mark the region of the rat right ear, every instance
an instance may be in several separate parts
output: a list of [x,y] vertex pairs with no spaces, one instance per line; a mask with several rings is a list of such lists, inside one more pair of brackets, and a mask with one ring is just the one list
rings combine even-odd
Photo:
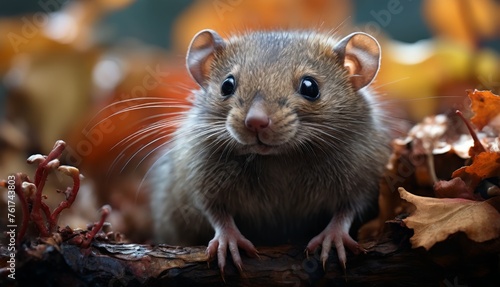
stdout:
[[380,46],[376,39],[365,33],[357,32],[349,35],[338,42],[334,49],[342,61],[350,76],[350,80],[353,87],[356,91],[368,85],[372,82],[379,70],[381,54],[380,51]]
[[187,67],[193,79],[202,87],[206,87],[207,80],[210,73],[211,62],[213,61],[215,51],[224,48],[226,44],[225,42],[215,31],[207,29],[208,30],[203,30],[196,34],[190,44],[187,55]]

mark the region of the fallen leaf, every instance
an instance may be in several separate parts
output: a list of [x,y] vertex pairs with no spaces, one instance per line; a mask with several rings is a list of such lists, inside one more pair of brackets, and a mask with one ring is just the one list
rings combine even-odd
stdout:
[[[363,225],[358,232],[358,238],[364,240],[371,238],[375,238],[382,233],[387,226],[386,222],[401,213],[410,213],[414,207],[401,199],[396,191],[398,187],[411,188],[416,194],[430,196],[435,194],[433,187],[435,181],[431,174],[436,174],[439,179],[449,179],[453,171],[464,165],[465,159],[469,158],[468,152],[473,142],[470,136],[461,134],[453,118],[442,115],[436,115],[425,119],[411,129],[405,138],[399,138],[392,141],[393,150],[379,185],[379,195],[378,202],[380,211],[377,217]],[[461,196],[448,196],[449,193],[455,194],[455,185],[445,185],[446,190],[442,190],[442,197],[463,197]],[[469,198],[473,196],[473,192],[468,192]]]
[[436,243],[446,240],[449,236],[460,232],[464,232],[468,238],[476,242],[483,242],[500,237],[500,213],[487,201],[475,201],[458,198],[436,198],[416,196],[408,192],[403,188],[399,188],[398,190],[402,199],[415,205],[416,209],[410,216],[403,220],[404,224],[409,228],[414,230],[414,234],[410,241],[413,248],[424,247],[427,251]]
[[492,121],[497,121],[500,116],[500,97],[496,95],[489,91],[468,90],[468,94],[471,101],[471,108],[475,115],[471,118],[471,122],[480,130],[481,130]]
[[447,133],[449,133],[449,121],[447,116],[442,114],[438,115],[426,117],[418,124],[412,127],[405,139],[396,139],[394,144],[401,145],[405,145],[412,142],[412,152],[419,154],[443,154],[449,152],[452,148],[449,142],[448,143]]
[[474,194],[474,190],[470,189],[464,181],[460,177],[456,177],[448,181],[438,181],[435,185],[434,183],[434,188],[435,194],[437,198],[460,198],[473,200],[477,200],[477,196]]
[[458,177],[462,178],[467,184],[470,189],[474,190],[479,184],[482,180],[493,177],[500,177],[500,152],[482,152],[476,156],[474,160],[471,165],[462,167],[454,172],[453,171],[452,178]]

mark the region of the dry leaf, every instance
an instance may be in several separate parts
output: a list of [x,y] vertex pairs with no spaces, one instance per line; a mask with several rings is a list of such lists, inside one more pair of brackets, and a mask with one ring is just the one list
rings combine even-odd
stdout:
[[446,240],[449,236],[459,232],[464,232],[469,239],[478,242],[483,242],[500,237],[500,213],[487,201],[475,201],[458,198],[440,198],[422,197],[414,195],[408,192],[403,188],[398,188],[401,198],[415,205],[416,209],[410,216],[403,220],[406,226],[414,230],[414,235],[410,240],[413,248],[424,247],[427,251],[436,243]]
[[500,117],[500,97],[494,94],[490,91],[469,90],[468,93],[469,97],[471,100],[471,108],[475,115],[471,118],[471,122],[480,130],[493,121],[498,121]]
[[474,194],[474,190],[470,189],[464,181],[460,177],[456,177],[448,181],[438,181],[434,186],[434,190],[437,198],[460,198],[473,200],[477,200],[478,195]]
[[455,171],[452,175],[452,177],[459,177],[463,179],[467,184],[469,188],[473,190],[477,187],[482,180],[493,177],[500,177],[500,153],[496,152],[482,152],[475,157],[473,162],[470,166],[465,166]]
[[445,135],[448,131],[449,122],[447,116],[440,114],[441,115],[430,116],[425,118],[418,124],[412,127],[405,139],[397,139],[393,142],[398,145],[406,145],[407,143],[412,142],[412,152],[419,154],[441,154],[449,152],[451,150],[451,146]]
[[[468,151],[472,143],[471,137],[461,136],[452,118],[442,115],[438,115],[431,117],[427,117],[421,122],[413,127],[405,138],[392,140],[393,151],[388,163],[387,168],[380,182],[378,203],[380,212],[376,218],[368,222],[360,228],[358,235],[359,239],[375,238],[387,227],[386,222],[399,214],[412,212],[413,207],[401,199],[396,191],[398,187],[404,187],[412,190],[416,194],[430,196],[434,195],[433,187],[434,181],[431,174],[435,172],[438,178],[450,178],[453,171],[462,166],[465,158],[469,158]],[[454,185],[445,184],[442,194],[454,193]],[[435,167],[435,171],[430,166],[429,156]]]

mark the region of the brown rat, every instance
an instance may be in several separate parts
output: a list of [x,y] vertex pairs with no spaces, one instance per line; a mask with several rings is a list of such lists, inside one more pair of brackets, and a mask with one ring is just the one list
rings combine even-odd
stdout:
[[212,30],[203,30],[195,36],[188,51],[187,64],[190,73],[201,89],[194,92],[193,106],[179,122],[179,128],[153,168],[152,214],[155,220],[156,239],[160,242],[181,245],[204,244],[209,240],[207,251],[212,258],[217,254],[219,265],[223,272],[228,248],[237,267],[242,268],[238,247],[245,250],[250,255],[256,255],[257,251],[252,243],[267,244],[291,242],[308,242],[307,251],[313,251],[321,245],[321,258],[324,264],[333,243],[340,261],[345,268],[346,256],[344,246],[357,253],[362,250],[348,233],[353,220],[369,206],[376,204],[378,181],[389,154],[388,134],[384,124],[384,115],[372,92],[367,88],[377,73],[380,61],[380,47],[375,39],[365,33],[353,33],[340,40],[331,35],[318,33],[290,31],[254,32],[229,38],[225,40]]

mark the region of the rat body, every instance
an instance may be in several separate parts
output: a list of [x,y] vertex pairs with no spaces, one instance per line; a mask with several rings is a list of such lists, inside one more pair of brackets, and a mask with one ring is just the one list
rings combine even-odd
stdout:
[[376,75],[380,61],[380,48],[375,39],[365,33],[354,33],[340,40],[326,34],[284,31],[250,33],[225,40],[212,30],[203,30],[195,36],[188,51],[187,64],[190,73],[202,89],[194,91],[193,106],[180,121],[179,127],[168,146],[153,168],[152,211],[155,223],[156,239],[160,242],[183,245],[204,244],[210,240],[207,250],[210,257],[217,255],[220,268],[224,269],[228,248],[236,265],[241,269],[242,262],[237,248],[245,249],[249,255],[256,255],[257,251],[252,243],[269,244],[292,242],[308,242],[307,250],[313,252],[317,247],[322,246],[321,257],[324,263],[333,244],[344,267],[346,259],[344,245],[354,252],[363,250],[348,234],[353,219],[369,206],[376,203],[378,182],[389,153],[388,134],[383,122],[384,116],[372,93],[366,88]]

